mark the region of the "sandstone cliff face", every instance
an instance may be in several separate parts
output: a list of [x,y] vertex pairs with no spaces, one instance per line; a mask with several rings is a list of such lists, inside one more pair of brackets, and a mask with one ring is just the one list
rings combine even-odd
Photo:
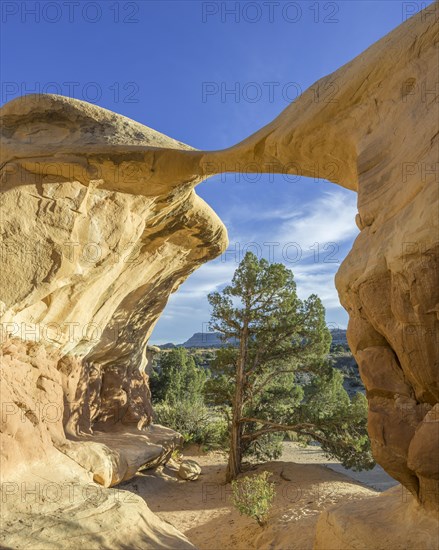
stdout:
[[151,426],[151,408],[148,384],[146,342],[170,294],[196,267],[219,254],[228,243],[225,228],[210,208],[192,190],[199,180],[196,158],[189,147],[123,117],[84,103],[56,96],[28,96],[11,102],[2,109],[2,166],[1,223],[2,247],[1,301],[3,357],[2,362],[2,436],[1,469],[4,476],[28,470],[38,461],[56,465],[62,452],[89,471],[94,481],[107,487],[132,477],[140,468],[156,465],[167,458],[181,436],[160,426]]
[[[146,369],[146,342],[171,292],[197,267],[222,252],[228,242],[223,224],[192,189],[206,176],[223,171],[271,171],[325,178],[358,192],[357,224],[361,232],[335,278],[341,301],[350,314],[348,338],[361,370],[369,397],[369,427],[375,458],[388,472],[405,485],[426,508],[438,508],[438,329],[437,124],[437,28],[435,16],[421,12],[338,71],[315,84],[269,125],[228,151],[200,152],[130,120],[94,106],[58,96],[25,96],[2,107],[2,233],[1,315],[3,352],[2,367],[2,473],[6,480],[31,479],[45,468],[58,464],[62,473],[78,467],[84,480],[109,486],[131,477],[137,469],[163,461],[178,439],[178,434],[150,425],[151,411]],[[139,541],[147,529],[145,518],[139,528]],[[110,521],[117,525],[117,512]]]

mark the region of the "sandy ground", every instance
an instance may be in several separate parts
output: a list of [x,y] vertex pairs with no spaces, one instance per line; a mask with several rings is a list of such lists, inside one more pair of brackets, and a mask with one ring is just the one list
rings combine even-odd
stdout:
[[377,465],[371,470],[358,472],[353,470],[344,468],[339,462],[332,458],[327,458],[318,446],[308,446],[304,448],[293,442],[286,442],[284,445],[284,450],[280,460],[306,464],[322,464],[336,472],[344,474],[351,478],[364,484],[380,492],[388,489],[399,484],[398,482],[386,473],[381,466]]
[[[262,528],[254,520],[240,515],[233,507],[230,497],[230,485],[224,485],[226,460],[224,454],[217,452],[203,453],[195,447],[184,450],[184,457],[196,460],[202,468],[202,474],[197,481],[181,481],[172,467],[165,467],[157,471],[145,471],[120,487],[134,492],[143,498],[153,512],[185,534],[200,550],[249,550],[253,549],[288,550],[312,550],[316,524],[320,512],[336,503],[376,497],[379,491],[396,483],[379,468],[371,472],[353,473],[357,480],[344,474],[352,474],[334,462],[330,462],[317,447],[300,448],[296,443],[286,443],[282,459],[255,467],[247,473],[266,471],[272,472],[271,481],[276,484],[276,496],[268,525]],[[366,483],[378,488],[366,487]]]

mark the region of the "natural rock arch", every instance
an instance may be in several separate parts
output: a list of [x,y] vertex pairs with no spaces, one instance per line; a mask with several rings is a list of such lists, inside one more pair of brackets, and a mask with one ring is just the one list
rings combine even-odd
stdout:
[[[175,444],[175,435],[148,429],[151,414],[143,351],[150,333],[171,292],[198,266],[221,253],[227,245],[226,229],[216,215],[194,192],[194,186],[211,174],[239,169],[292,173],[323,178],[358,192],[357,224],[361,232],[335,278],[340,299],[349,314],[348,340],[359,365],[369,398],[369,430],[376,460],[393,476],[404,484],[428,510],[439,508],[438,354],[436,335],[438,324],[437,132],[437,40],[434,14],[428,9],[416,15],[351,62],[315,84],[265,128],[228,150],[203,153],[121,116],[82,102],[57,96],[24,96],[2,108],[2,209],[3,259],[1,308],[5,358],[3,364],[2,401],[11,407],[3,420],[2,473],[13,477],[17,468],[42,459],[59,460],[59,450],[93,473],[95,481],[110,486],[133,475],[138,468],[161,460]],[[56,421],[31,413],[38,403],[55,403],[63,413]],[[17,414],[23,409],[30,413],[17,423]],[[337,94],[324,95],[329,88]],[[17,368],[24,377],[17,380]]]

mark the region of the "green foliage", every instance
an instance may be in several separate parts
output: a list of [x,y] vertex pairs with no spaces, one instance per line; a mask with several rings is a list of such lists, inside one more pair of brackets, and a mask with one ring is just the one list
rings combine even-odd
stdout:
[[260,474],[246,477],[232,481],[232,502],[241,515],[246,515],[256,520],[260,526],[264,526],[268,520],[269,514],[275,494],[275,484],[268,481],[271,474],[265,471]]
[[154,409],[155,415],[155,422],[171,428],[182,434],[184,439],[185,443],[196,443],[204,445],[208,449],[212,449],[222,447],[227,436],[227,425],[224,419],[213,411],[204,405],[204,403],[199,399],[194,401],[183,400],[179,403],[163,402],[155,405]]
[[293,273],[281,264],[270,264],[264,259],[258,260],[254,254],[248,252],[234,274],[232,284],[225,287],[221,293],[215,292],[207,296],[212,309],[211,329],[222,334],[223,340],[234,339],[242,341],[244,327],[248,333],[248,340],[245,342],[250,361],[258,350],[258,366],[281,358],[298,360],[314,354],[328,353],[331,340],[331,335],[325,324],[323,306],[317,295],[311,295],[307,300],[301,301],[297,296]]
[[212,376],[207,380],[205,388],[205,395],[207,403],[214,405],[231,407],[234,390],[234,386],[236,363],[239,351],[238,349],[232,347],[218,348],[214,358],[210,364],[210,369]]
[[209,371],[205,368],[197,365],[192,355],[184,348],[175,348],[168,352],[161,353],[153,369],[150,382],[154,405],[155,422],[171,428],[181,433],[186,443],[196,443],[204,445],[208,449],[224,447],[227,436],[227,424],[223,416],[218,414],[216,410],[206,406],[204,402],[204,387],[208,378]]
[[369,439],[367,433],[367,399],[363,394],[357,393],[351,400],[343,387],[343,374],[333,369],[329,377],[316,378],[305,389],[305,397],[300,412],[301,416],[313,425],[308,439],[314,439],[320,442],[323,450],[330,456],[334,456],[339,459],[346,468],[351,468],[355,470],[370,469],[375,465],[371,452]]
[[227,451],[228,447],[228,426],[227,422],[222,415],[211,415],[210,420],[205,429],[202,440],[200,440],[206,450],[211,450],[215,449],[223,451]]
[[183,456],[180,450],[178,449],[174,449],[171,454],[171,457],[174,461],[179,462],[181,461]]
[[272,460],[276,460],[281,457],[283,450],[283,442],[285,437],[283,433],[270,433],[262,435],[245,446],[244,455],[257,461],[258,462],[264,462]]
[[[287,424],[292,420],[292,416],[302,401],[304,393],[301,385],[296,382],[294,373],[285,373],[272,376],[266,383],[264,389],[251,400],[245,408],[244,412],[246,416],[280,424]],[[245,434],[249,436],[249,440],[244,440],[242,445],[243,455],[261,462],[278,459],[282,453],[282,443],[286,434],[282,431],[275,431],[263,434],[253,439],[253,435],[262,427],[257,422],[248,422],[245,426]]]
[[342,460],[343,464],[351,467],[368,468],[372,466],[369,441],[366,428],[367,411],[360,396],[351,400],[343,387],[343,378],[327,360],[332,338],[325,322],[325,310],[319,298],[314,294],[305,300],[298,299],[293,273],[281,264],[270,264],[265,260],[258,260],[254,254],[248,252],[233,276],[232,283],[219,292],[211,293],[208,298],[212,309],[211,329],[220,332],[224,341],[231,339],[239,342],[237,347],[226,347],[219,350],[210,366],[212,375],[205,385],[206,400],[213,405],[224,405],[232,411],[230,420],[231,442],[239,442],[239,451],[230,454],[228,478],[236,477],[236,464],[245,456],[268,459],[279,457],[282,433],[293,432],[306,439],[318,440],[328,453]]
[[346,353],[346,351],[349,351],[349,347],[341,344],[337,344],[339,345],[331,346],[333,349],[330,350],[334,353]]
[[185,348],[175,348],[168,352],[161,352],[151,374],[150,381],[151,393],[155,402],[179,403],[183,401],[194,402],[201,398],[207,378],[207,372],[204,368],[197,366],[193,358]]
[[209,412],[203,403],[199,401],[194,402],[192,401],[184,400],[179,403],[165,401],[155,405],[154,409],[155,417],[155,422],[171,428],[177,431],[183,435],[185,442],[201,442],[204,432],[204,428],[208,422],[209,418]]

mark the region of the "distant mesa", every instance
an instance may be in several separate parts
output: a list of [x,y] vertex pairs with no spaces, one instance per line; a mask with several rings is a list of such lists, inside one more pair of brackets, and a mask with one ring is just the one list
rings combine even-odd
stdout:
[[[221,333],[215,332],[196,332],[188,340],[180,344],[175,344],[170,342],[162,345],[156,346],[163,350],[179,347],[190,348],[221,348],[230,345],[234,346],[238,345],[238,341],[235,339],[230,339],[224,342],[221,338]],[[347,347],[346,330],[342,329],[331,329],[332,342],[331,347],[336,346],[340,346]]]
[[228,345],[237,345],[237,341],[233,339],[224,342],[221,338],[221,333],[215,332],[197,332],[192,335],[188,340],[181,344],[168,343],[158,346],[161,349],[170,349],[178,347],[191,348],[219,348],[224,347]]

